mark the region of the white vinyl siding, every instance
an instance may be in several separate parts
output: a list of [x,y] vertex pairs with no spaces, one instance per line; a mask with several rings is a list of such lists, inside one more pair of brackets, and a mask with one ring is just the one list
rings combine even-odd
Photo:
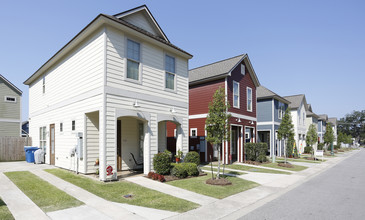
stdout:
[[248,87],[247,88],[247,111],[253,112],[252,111],[252,104],[253,106],[252,100],[253,102],[252,97],[252,89]]
[[235,81],[233,81],[233,107],[238,108],[240,108],[240,102],[239,83]]

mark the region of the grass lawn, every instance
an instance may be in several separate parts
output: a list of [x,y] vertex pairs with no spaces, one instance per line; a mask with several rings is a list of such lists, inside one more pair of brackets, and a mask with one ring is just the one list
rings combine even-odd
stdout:
[[[58,177],[90,192],[100,197],[110,201],[152,208],[171,211],[178,212],[184,212],[199,207],[199,205],[192,202],[188,201],[178,198],[153,190],[140,186],[136,184],[121,180],[122,181],[106,183],[98,181],[85,177],[77,175],[68,171],[63,170],[59,169],[49,169],[44,171],[46,171]],[[124,198],[123,195],[128,195],[132,195],[132,198]]]
[[[298,159],[288,158],[287,157],[287,161],[295,162],[299,162],[312,163],[320,163],[323,161],[320,159],[317,161],[311,160],[307,160],[303,158]],[[282,158],[280,158],[275,160],[278,162],[283,162],[286,160]],[[324,159],[323,163],[325,161]]]
[[13,220],[14,218],[11,213],[7,207],[7,206],[4,201],[0,198],[0,219],[6,219]]
[[178,180],[173,181],[165,183],[167,184],[185,189],[191,191],[201,194],[219,199],[221,199],[240,192],[259,186],[257,183],[241,179],[237,177],[232,177],[226,176],[226,178],[232,182],[232,185],[223,186],[211,185],[205,183],[207,179],[211,178],[211,174],[206,175],[208,176],[203,176],[197,177]]
[[295,167],[291,168],[283,167],[280,166],[276,163],[270,163],[268,164],[264,164],[261,166],[267,167],[280,169],[294,171],[301,171],[306,169],[309,167],[297,165],[292,165]]
[[[224,172],[225,174],[229,174],[240,175],[247,174],[247,173],[239,171],[224,170],[226,171]],[[208,173],[210,172],[211,174],[211,168],[209,167],[210,168],[206,167],[201,167],[201,168],[204,172]],[[213,167],[213,171],[217,171],[218,169]],[[223,173],[223,170],[221,167],[221,173]]]
[[21,190],[26,195],[39,207],[45,212],[49,212],[79,206],[85,203],[78,200],[52,185],[33,174],[27,171],[21,171],[17,172],[8,172],[4,174]]
[[283,171],[269,170],[270,169],[260,168],[253,167],[242,165],[237,164],[233,164],[231,165],[226,165],[227,168],[238,170],[253,172],[269,173],[276,174],[285,174],[290,175],[291,173]]

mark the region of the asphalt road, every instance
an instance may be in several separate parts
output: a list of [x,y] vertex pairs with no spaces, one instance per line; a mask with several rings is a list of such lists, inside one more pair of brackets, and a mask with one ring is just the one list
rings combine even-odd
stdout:
[[350,220],[354,219],[365,220],[365,151],[363,148],[360,152],[344,160],[335,166],[299,186],[283,195],[260,207],[239,219],[258,219],[262,220],[283,219],[333,219]]

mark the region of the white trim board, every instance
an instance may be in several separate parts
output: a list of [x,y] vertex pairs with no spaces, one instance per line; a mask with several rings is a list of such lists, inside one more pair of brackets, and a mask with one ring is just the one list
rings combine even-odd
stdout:
[[0,118],[0,122],[8,122],[19,123],[22,121],[19,119],[12,119],[4,118]]

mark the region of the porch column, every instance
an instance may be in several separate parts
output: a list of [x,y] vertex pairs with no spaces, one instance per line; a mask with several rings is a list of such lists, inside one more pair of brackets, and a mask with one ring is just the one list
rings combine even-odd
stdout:
[[[182,124],[177,124],[176,127],[176,134],[177,132],[176,137],[177,135],[176,140],[176,150],[184,151],[183,150],[183,131],[181,125]],[[184,152],[185,155],[188,152]]]
[[144,174],[149,174],[147,173],[151,171],[151,134],[150,121],[146,121],[145,123],[144,121],[144,134],[145,132],[144,139],[144,151],[143,155],[144,167]]
[[106,126],[105,120],[106,122],[105,112],[100,111],[99,114],[99,180],[104,181],[106,180],[106,128],[105,124]]

